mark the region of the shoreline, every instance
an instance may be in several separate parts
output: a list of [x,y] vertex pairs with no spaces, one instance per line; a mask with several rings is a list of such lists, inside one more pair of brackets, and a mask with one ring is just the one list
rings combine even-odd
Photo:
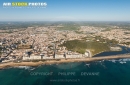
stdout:
[[37,66],[42,65],[57,64],[63,63],[74,62],[88,62],[102,60],[118,59],[123,58],[130,58],[130,54],[121,54],[123,55],[118,55],[108,56],[96,57],[88,58],[74,59],[60,59],[59,61],[55,60],[42,61],[34,62],[29,61],[31,62],[21,62],[17,63],[13,62],[1,63],[0,65],[0,69],[8,68],[11,67],[26,66]]

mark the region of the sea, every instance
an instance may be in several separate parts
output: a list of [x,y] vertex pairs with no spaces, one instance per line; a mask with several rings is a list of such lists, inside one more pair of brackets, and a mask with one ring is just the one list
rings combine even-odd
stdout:
[[127,59],[118,59],[106,60],[87,62],[74,62],[57,64],[43,65],[38,66],[36,67],[22,66],[9,68],[3,69],[0,70],[0,85],[130,85],[130,58],[125,58]]

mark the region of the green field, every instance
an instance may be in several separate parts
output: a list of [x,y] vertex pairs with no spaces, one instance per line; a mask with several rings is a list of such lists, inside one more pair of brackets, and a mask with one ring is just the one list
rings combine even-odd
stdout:
[[[59,46],[65,46],[67,49],[68,50],[76,52],[83,54],[85,53],[86,49],[90,50],[92,54],[92,56],[103,51],[110,51],[110,50],[109,46],[112,45],[110,46],[115,45],[119,44],[118,43],[118,41],[117,41],[113,39],[114,40],[104,39],[100,37],[102,36],[97,36],[95,37],[85,37],[81,39],[83,40],[74,40],[68,41],[64,43],[61,45]],[[90,40],[88,41],[86,43],[86,40]],[[100,41],[97,41],[98,40]]]
[[83,54],[85,53],[86,49],[90,50],[92,54],[92,56],[100,52],[105,51],[109,51],[110,49],[109,48],[109,44],[105,43],[98,42],[96,41],[92,41],[86,42],[86,40],[70,40],[72,41],[68,41],[61,45],[59,46],[65,46],[67,49],[68,50],[76,52]]

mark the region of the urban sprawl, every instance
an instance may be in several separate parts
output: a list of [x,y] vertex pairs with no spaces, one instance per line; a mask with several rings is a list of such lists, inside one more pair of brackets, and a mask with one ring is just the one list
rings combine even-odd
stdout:
[[[0,43],[1,51],[0,58],[1,62],[9,62],[14,61],[18,62],[22,61],[39,60],[59,59],[67,59],[86,58],[91,58],[93,54],[92,54],[91,50],[87,49],[86,50],[84,54],[83,54],[69,50],[64,46],[60,46],[64,43],[68,41],[75,40],[80,40],[83,38],[85,38],[87,43],[88,42],[94,40],[96,40],[96,42],[101,42],[100,40],[95,38],[96,36],[100,36],[101,38],[106,39],[112,40],[113,39],[119,42],[118,43],[118,44],[123,46],[130,47],[130,45],[128,44],[130,41],[130,31],[125,29],[121,29],[120,27],[116,26],[112,26],[111,29],[107,30],[108,28],[99,27],[89,26],[80,26],[77,31],[71,30],[59,30],[56,28],[62,29],[63,26],[61,25],[56,25],[58,26],[53,26],[29,27],[25,29],[11,29],[11,31],[9,30],[0,30]],[[90,36],[94,39],[87,39],[88,35],[90,38]],[[107,42],[102,42],[104,43],[106,43]],[[118,47],[117,49],[119,49]]]

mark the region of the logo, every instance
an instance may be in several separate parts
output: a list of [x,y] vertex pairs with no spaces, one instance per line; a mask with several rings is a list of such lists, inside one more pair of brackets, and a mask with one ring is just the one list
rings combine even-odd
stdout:
[[21,8],[22,6],[23,8],[26,7],[32,8],[30,7],[34,8],[35,6],[35,8],[39,7],[37,8],[41,7],[45,8],[47,5],[47,3],[45,2],[4,2],[3,5],[3,7],[13,7],[14,9],[14,7],[18,8],[19,6]]

